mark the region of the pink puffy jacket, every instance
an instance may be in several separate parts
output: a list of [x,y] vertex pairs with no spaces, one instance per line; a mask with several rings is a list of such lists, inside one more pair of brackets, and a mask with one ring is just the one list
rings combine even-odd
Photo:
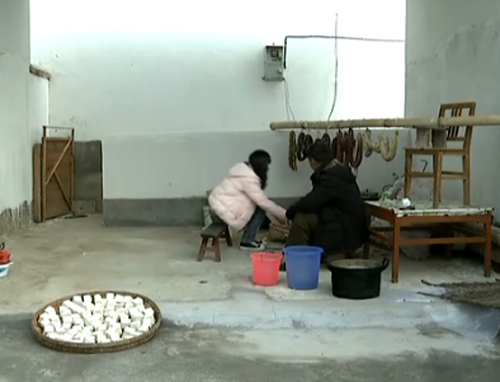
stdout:
[[230,169],[229,176],[225,178],[222,182],[212,190],[208,199],[211,209],[227,224],[232,228],[238,230],[242,230],[250,220],[257,206],[263,209],[272,221],[286,222],[286,210],[268,199],[261,187],[260,177],[245,163],[239,163]]

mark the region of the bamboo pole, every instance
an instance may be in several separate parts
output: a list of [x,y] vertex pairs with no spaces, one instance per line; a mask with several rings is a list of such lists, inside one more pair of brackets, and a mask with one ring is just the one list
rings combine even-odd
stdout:
[[495,126],[500,125],[500,115],[486,115],[484,116],[471,116],[451,117],[429,118],[407,118],[377,119],[359,119],[345,120],[323,121],[295,121],[273,122],[270,125],[271,130],[298,129],[302,128],[316,130],[340,129],[345,128],[363,128],[367,127],[372,128],[380,127],[384,128],[405,127],[424,129],[441,130],[445,129],[449,126]]

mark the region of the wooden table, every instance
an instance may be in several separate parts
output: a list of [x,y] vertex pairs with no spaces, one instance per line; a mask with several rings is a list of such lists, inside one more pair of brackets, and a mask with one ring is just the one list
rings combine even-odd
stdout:
[[[370,224],[373,217],[387,222],[392,226],[386,227],[370,227],[370,238],[375,238],[392,246],[393,251],[392,258],[392,282],[396,284],[399,280],[400,248],[404,246],[442,244],[447,246],[447,257],[451,259],[452,244],[459,244],[480,243],[485,244],[484,251],[484,271],[485,277],[490,277],[492,269],[492,238],[493,208],[483,207],[448,205],[444,204],[438,208],[432,208],[432,202],[415,203],[415,209],[409,210],[397,208],[392,201],[382,202],[367,201],[365,204]],[[448,233],[443,237],[409,238],[402,238],[401,234],[402,230],[412,230],[437,229],[444,230]],[[484,226],[484,234],[478,236],[477,232],[466,227],[460,223],[478,223]],[[369,241],[364,248],[364,257],[369,258]],[[455,236],[456,231],[462,235]],[[393,235],[387,235],[387,231]]]

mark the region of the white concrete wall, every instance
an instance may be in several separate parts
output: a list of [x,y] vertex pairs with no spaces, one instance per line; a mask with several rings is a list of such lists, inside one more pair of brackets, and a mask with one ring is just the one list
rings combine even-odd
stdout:
[[49,121],[49,82],[47,79],[33,75],[31,75],[29,79],[29,112],[28,117],[30,140],[32,146],[36,143],[41,143],[41,139],[43,134],[43,125],[47,125]]
[[[276,170],[286,165],[287,136],[269,131],[270,121],[286,119],[283,83],[270,83],[262,81],[264,44],[282,43],[286,34],[334,34],[335,13],[339,12],[339,35],[404,39],[405,23],[405,3],[399,0],[374,1],[309,1],[307,5],[280,0],[271,2],[257,1],[243,3],[225,0],[199,1],[172,4],[162,1],[32,0],[32,48],[33,62],[49,69],[53,77],[50,88],[50,124],[76,126],[78,140],[102,139],[104,156],[104,198],[137,198],[202,196],[227,170],[237,160],[243,160],[254,148],[267,147],[276,159]],[[404,105],[404,44],[339,41],[339,92],[335,118],[387,117],[402,116]],[[298,119],[326,119],[330,108],[333,85],[333,40],[290,40],[287,76],[293,111]],[[306,173],[301,176],[285,171],[269,191],[277,196],[299,195],[308,181]],[[376,187],[391,180],[392,167],[383,167],[364,186]],[[401,163],[393,165],[401,172]]]
[[[104,180],[105,199],[129,199],[131,194],[138,199],[180,198],[202,196],[226,175],[230,166],[239,161],[244,161],[254,147],[260,147],[269,151],[273,155],[269,178],[269,186],[266,192],[272,197],[295,197],[310,189],[310,170],[307,161],[298,163],[299,171],[295,173],[288,166],[287,158],[288,146],[288,133],[284,132],[267,133],[257,132],[217,132],[209,134],[171,134],[137,137],[133,140],[128,137],[120,138],[104,139],[104,163],[108,173]],[[396,159],[391,162],[385,162],[379,155],[374,154],[369,158],[365,158],[359,170],[358,177],[360,187],[380,190],[385,185],[391,182],[393,172],[402,175],[403,147],[409,145],[409,134],[400,131],[401,138]],[[217,146],[223,140],[229,145],[220,149],[224,155],[214,155]],[[152,177],[151,169],[161,167],[161,172]]]
[[[407,5],[406,70],[406,115],[410,117],[417,116],[436,116],[440,103],[447,102],[477,101],[477,114],[500,114],[500,6],[498,0],[482,0],[478,1],[458,0],[408,0]],[[472,201],[477,204],[494,206],[497,210],[497,219],[500,208],[500,179],[496,165],[500,160],[500,127],[476,127],[473,134],[471,154],[472,158]],[[445,183],[444,198],[457,199],[462,198],[461,185]],[[455,161],[450,160],[444,164],[453,167],[459,164]]]
[[1,0],[0,5],[0,189],[0,213],[9,208],[15,209],[25,202],[31,202],[31,158],[30,137],[28,125],[30,47],[29,42],[29,0]]

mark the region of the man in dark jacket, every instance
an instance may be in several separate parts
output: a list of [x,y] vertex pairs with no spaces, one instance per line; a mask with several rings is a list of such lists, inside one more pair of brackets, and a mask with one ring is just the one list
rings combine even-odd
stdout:
[[293,222],[290,231],[286,245],[292,245],[301,244],[322,246],[325,250],[325,254],[342,252],[347,255],[351,254],[362,246],[368,238],[368,226],[364,205],[356,179],[348,166],[344,166],[334,159],[331,148],[318,140],[311,148],[309,152],[309,162],[314,172],[311,178],[313,188],[310,192],[299,200],[288,209],[286,213],[287,218]]

